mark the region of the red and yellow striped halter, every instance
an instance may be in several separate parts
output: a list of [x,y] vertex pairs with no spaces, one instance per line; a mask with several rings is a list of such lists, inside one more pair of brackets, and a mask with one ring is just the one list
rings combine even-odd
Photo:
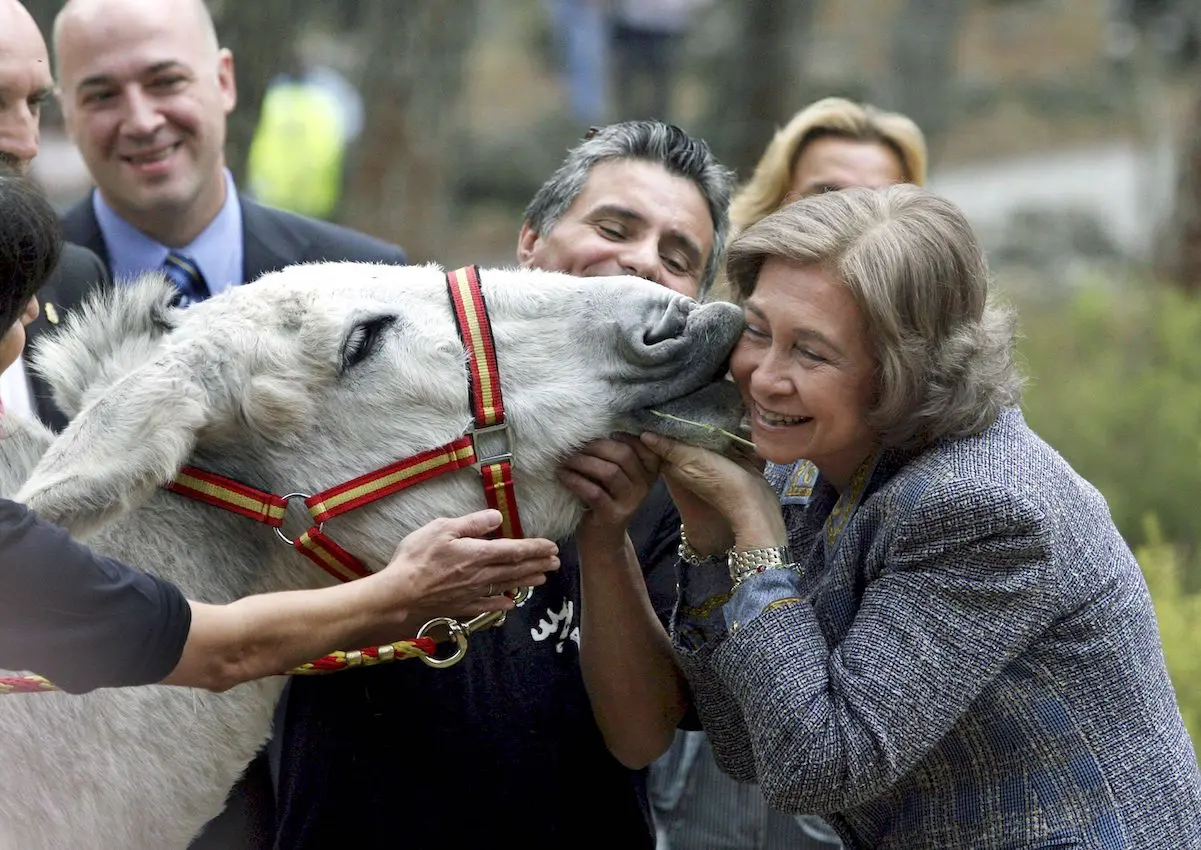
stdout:
[[[322,525],[329,519],[442,474],[474,465],[479,467],[487,504],[502,513],[501,536],[516,537],[524,536],[513,489],[511,443],[506,422],[494,342],[479,279],[478,267],[468,266],[445,275],[460,336],[467,351],[469,363],[469,392],[474,424],[462,437],[315,494],[291,493],[282,496],[253,488],[233,479],[190,466],[183,467],[166,489],[271,526],[279,537],[336,578],[347,582],[369,574],[365,565],[322,532]],[[388,645],[333,653],[286,672],[290,674],[317,674],[417,657],[432,667],[450,667],[466,655],[468,633],[504,621],[503,611],[478,615],[466,624],[442,616],[424,624],[416,637]],[[281,531],[288,501],[302,497],[315,525],[292,541]],[[0,694],[48,692],[58,690],[52,682],[38,675],[0,677]],[[438,627],[445,627],[456,647],[450,657],[435,658],[436,642],[429,634]],[[525,600],[528,588],[507,592],[517,603]]]
[[[524,536],[513,486],[511,441],[505,416],[495,345],[476,265],[446,273],[447,286],[459,333],[469,357],[469,393],[474,425],[461,437],[314,494],[294,493],[279,495],[253,488],[233,479],[190,466],[183,467],[167,488],[174,492],[244,516],[274,528],[278,536],[337,579],[348,582],[369,572],[362,562],[327,536],[322,529],[325,521],[445,473],[472,466],[479,467],[486,503],[502,513],[501,536],[515,538]],[[293,540],[281,531],[288,501],[302,498],[314,525]]]

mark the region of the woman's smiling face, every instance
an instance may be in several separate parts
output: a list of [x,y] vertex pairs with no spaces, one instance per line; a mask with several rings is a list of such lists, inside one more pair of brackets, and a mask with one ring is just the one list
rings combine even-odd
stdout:
[[876,396],[877,365],[864,319],[848,288],[821,267],[796,265],[774,257],[764,261],[754,291],[744,304],[746,329],[732,356],[731,370],[750,413],[752,437],[759,455],[775,463],[789,463],[802,458],[810,461],[840,490],[846,486],[858,465],[873,451],[878,438],[866,419]]

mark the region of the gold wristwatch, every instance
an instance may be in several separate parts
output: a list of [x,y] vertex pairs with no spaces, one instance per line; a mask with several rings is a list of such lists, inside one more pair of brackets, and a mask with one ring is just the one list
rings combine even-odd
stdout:
[[732,549],[728,554],[729,575],[736,586],[748,577],[772,569],[790,569],[794,567],[789,547],[768,547],[743,550]]

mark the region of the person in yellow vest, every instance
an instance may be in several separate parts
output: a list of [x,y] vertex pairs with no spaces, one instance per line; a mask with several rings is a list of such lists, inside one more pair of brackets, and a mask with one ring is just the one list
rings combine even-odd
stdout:
[[282,75],[270,84],[264,96],[259,121],[248,155],[247,174],[250,193],[261,203],[311,217],[328,220],[335,219],[342,193],[347,149],[362,129],[362,100],[352,85],[333,70],[321,66],[305,67],[298,63],[298,70]]

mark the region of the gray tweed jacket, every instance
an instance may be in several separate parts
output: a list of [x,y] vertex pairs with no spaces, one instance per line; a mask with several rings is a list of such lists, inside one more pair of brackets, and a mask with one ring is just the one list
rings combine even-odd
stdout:
[[1116,529],[1101,495],[1028,428],[1018,410],[1006,410],[992,427],[975,437],[941,443],[921,453],[885,452],[858,482],[857,500],[849,504],[801,464],[768,472],[783,502],[793,553],[802,566],[801,601],[770,607],[730,633],[719,618],[704,616],[686,566],[672,635],[718,761],[735,779],[759,782],[769,802],[780,810],[823,814],[841,834],[848,848],[1201,848],[1201,774],[1166,669],[1152,604],[1138,565]]

